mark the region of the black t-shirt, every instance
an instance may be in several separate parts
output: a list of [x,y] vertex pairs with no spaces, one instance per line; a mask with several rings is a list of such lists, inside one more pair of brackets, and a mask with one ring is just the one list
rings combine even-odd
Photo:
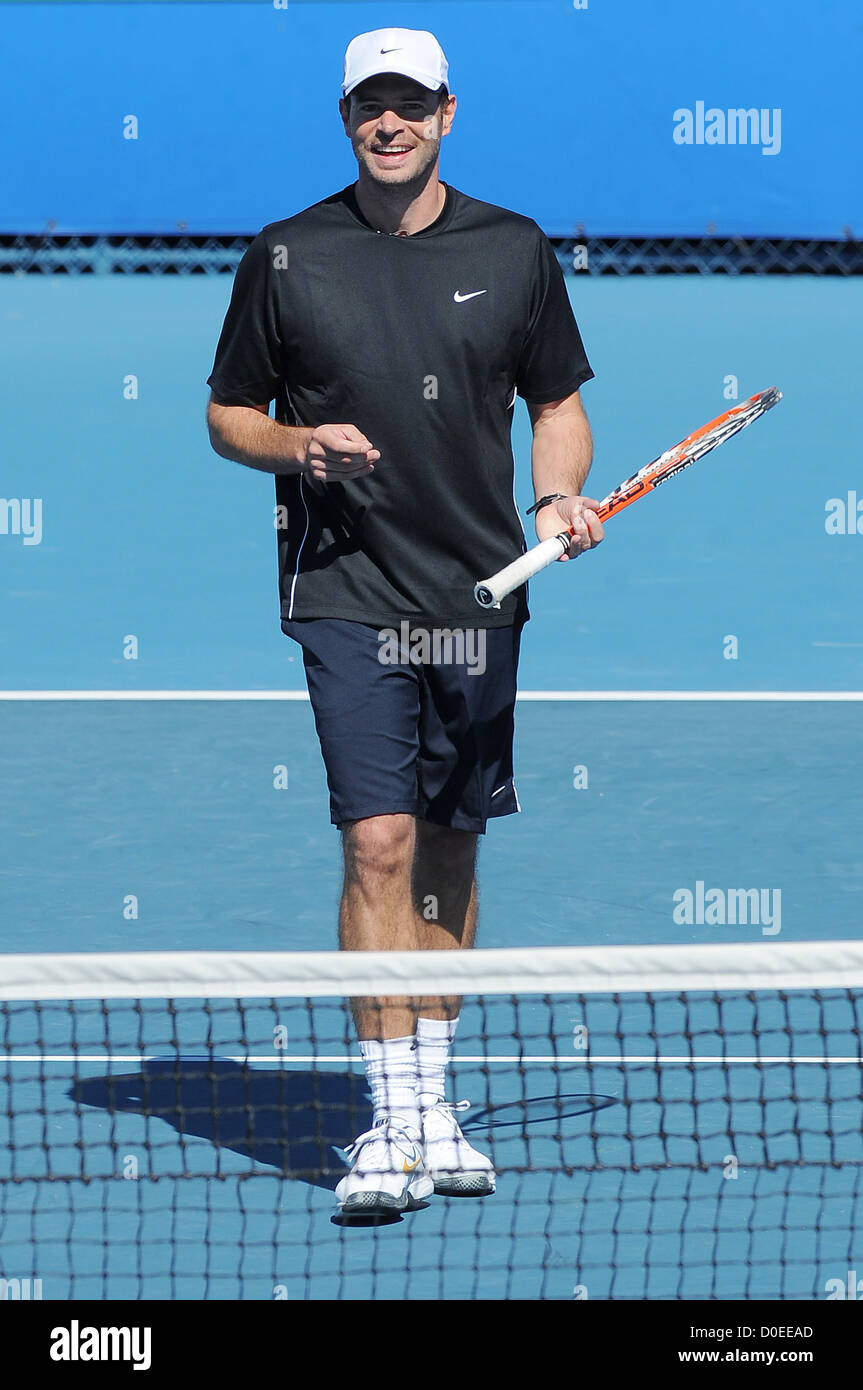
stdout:
[[380,233],[370,226],[357,206],[353,186],[263,230],[242,257],[209,382],[217,402],[228,405],[276,404],[276,418],[291,425],[354,424],[382,454],[373,472],[341,484],[318,484],[301,474],[276,476],[278,543],[282,619],[339,617],[386,627],[408,618],[446,626],[504,626],[528,616],[525,587],[505,599],[500,610],[482,610],[473,599],[474,582],[507,564],[525,549],[525,536],[514,500],[510,432],[516,392],[532,404],[564,398],[592,377],[554,250],[534,220],[446,188],[446,203],[435,223],[408,237]]

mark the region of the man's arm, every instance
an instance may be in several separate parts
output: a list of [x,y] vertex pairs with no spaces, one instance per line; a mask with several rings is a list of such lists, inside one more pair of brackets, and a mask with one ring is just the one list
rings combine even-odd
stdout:
[[590,427],[578,391],[565,398],[541,405],[527,404],[533,430],[532,471],[536,499],[555,493],[563,494],[562,499],[544,506],[535,515],[537,537],[540,541],[551,537],[572,526],[574,531],[569,554],[575,556],[603,540],[604,530],[594,510],[599,504],[597,500],[583,495],[581,491],[589,472],[592,458],[592,439]]
[[223,405],[211,398],[206,415],[211,445],[219,456],[274,475],[304,473],[323,483],[341,482],[371,472],[380,454],[354,425],[322,425],[315,428],[284,425],[268,417],[268,404],[250,406]]

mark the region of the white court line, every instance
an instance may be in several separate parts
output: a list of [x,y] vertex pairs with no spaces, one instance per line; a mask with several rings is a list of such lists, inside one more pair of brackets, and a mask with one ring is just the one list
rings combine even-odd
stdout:
[[863,701],[863,691],[794,691],[790,690],[754,691],[690,691],[680,690],[658,691],[623,691],[619,690],[575,691],[520,691],[516,698],[521,701],[554,701],[559,702],[578,701],[627,702],[777,702],[858,702]]
[[291,701],[308,702],[309,696],[307,690],[248,690],[139,690],[0,690],[0,701],[64,702],[89,701],[257,701]]
[[[576,1065],[593,1064],[812,1064],[853,1064],[863,1066],[863,1058],[856,1056],[773,1056],[738,1055],[732,1056],[630,1055],[511,1055],[469,1055],[452,1058],[453,1063],[546,1064]],[[191,1056],[181,1057],[181,1064],[187,1067],[194,1062],[227,1061],[249,1064],[268,1063],[289,1064],[335,1064],[362,1065],[362,1058],[348,1058],[338,1055],[290,1055],[275,1057],[271,1055],[253,1056],[214,1053],[212,1059]],[[171,1060],[151,1053],[122,1055],[46,1054],[19,1055],[0,1054],[0,1062],[51,1063],[140,1063]]]
[[[805,691],[783,690],[756,691],[618,690],[520,690],[517,695],[518,702],[805,702],[863,702],[863,691]],[[139,701],[278,701],[308,702],[308,692],[303,690],[177,690],[0,690],[0,701],[12,702]]]

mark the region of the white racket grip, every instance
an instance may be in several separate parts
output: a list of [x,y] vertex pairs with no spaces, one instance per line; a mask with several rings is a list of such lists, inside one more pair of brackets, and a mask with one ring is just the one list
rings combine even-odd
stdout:
[[571,538],[567,533],[563,532],[536,545],[494,575],[477,583],[474,589],[474,595],[478,604],[486,609],[499,607],[502,599],[563,555],[568,550]]

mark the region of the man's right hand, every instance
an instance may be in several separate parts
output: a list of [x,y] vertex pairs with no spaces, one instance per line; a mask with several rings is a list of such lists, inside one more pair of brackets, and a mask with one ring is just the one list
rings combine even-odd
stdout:
[[316,481],[323,483],[339,483],[370,473],[380,456],[380,451],[374,448],[364,434],[351,424],[325,424],[312,429],[306,441],[303,471]]

